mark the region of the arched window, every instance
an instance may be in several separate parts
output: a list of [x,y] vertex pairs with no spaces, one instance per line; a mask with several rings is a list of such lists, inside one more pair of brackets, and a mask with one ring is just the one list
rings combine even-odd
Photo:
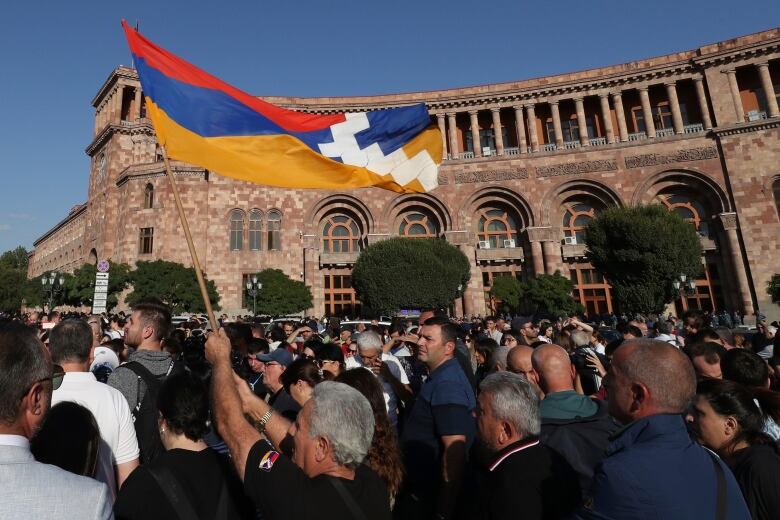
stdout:
[[101,182],[105,176],[106,168],[106,160],[105,153],[101,153],[97,160],[97,182]]
[[585,244],[585,228],[596,215],[599,212],[591,205],[584,202],[576,202],[566,206],[563,218],[563,232],[567,244]]
[[322,230],[323,252],[330,253],[357,252],[361,249],[359,243],[361,235],[359,227],[353,218],[345,215],[332,215],[326,219]]
[[281,215],[277,210],[273,210],[268,213],[267,221],[268,219],[267,240],[267,246],[268,250],[281,250]]
[[230,251],[238,251],[242,250],[243,246],[244,216],[244,212],[235,208],[230,215]]
[[495,207],[481,208],[478,212],[479,219],[477,233],[480,243],[489,243],[490,248],[519,247],[517,221],[510,211],[505,208]]
[[780,179],[776,179],[773,184],[773,193],[776,207],[779,218],[780,216]]
[[153,208],[154,202],[154,188],[152,184],[148,183],[145,188],[144,199],[144,209],[149,209]]
[[438,236],[438,227],[435,219],[430,213],[419,210],[407,214],[402,217],[399,227],[398,235],[414,238],[433,238]]
[[700,236],[709,237],[710,230],[708,222],[706,220],[708,216],[706,211],[701,203],[684,194],[659,194],[656,198],[661,203],[670,211],[673,211],[679,215],[685,220],[693,225]]
[[262,212],[258,210],[251,210],[249,214],[249,227],[248,234],[249,250],[256,251],[261,250],[262,217]]

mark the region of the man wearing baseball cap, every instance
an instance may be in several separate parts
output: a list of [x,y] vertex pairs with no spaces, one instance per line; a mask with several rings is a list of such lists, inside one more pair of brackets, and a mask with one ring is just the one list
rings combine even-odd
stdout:
[[298,403],[286,392],[280,379],[283,372],[292,364],[293,360],[292,354],[286,349],[278,348],[268,354],[256,354],[255,358],[263,363],[263,383],[270,393],[265,397],[269,405],[277,412],[289,420],[294,422],[300,409]]

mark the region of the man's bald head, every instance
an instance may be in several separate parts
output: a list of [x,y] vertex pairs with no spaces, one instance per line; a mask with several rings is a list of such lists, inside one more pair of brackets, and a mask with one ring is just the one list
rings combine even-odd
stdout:
[[508,353],[507,358],[507,369],[509,371],[522,376],[529,380],[535,379],[535,375],[533,372],[533,368],[531,359],[534,352],[534,349],[528,346],[521,345],[512,348]]
[[696,375],[690,361],[679,349],[665,342],[651,339],[633,339],[625,342],[616,350],[612,360],[608,383],[610,410],[613,416],[626,422],[661,413],[683,413],[688,407],[695,395],[696,387]]
[[546,394],[567,390],[574,390],[574,370],[568,353],[560,346],[553,344],[548,344],[539,347],[534,352],[532,356],[532,362],[534,370],[538,375],[539,385]]

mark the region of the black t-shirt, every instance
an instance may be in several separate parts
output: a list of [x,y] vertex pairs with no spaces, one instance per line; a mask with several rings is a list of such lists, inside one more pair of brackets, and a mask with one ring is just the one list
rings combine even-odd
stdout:
[[391,516],[387,489],[383,481],[367,466],[361,465],[357,468],[354,480],[338,479],[325,475],[310,478],[288,458],[278,452],[264,439],[256,443],[250,451],[246,463],[244,482],[245,491],[262,515],[263,520],[289,519],[302,520],[357,520],[331,481],[336,480],[341,482],[365,517],[374,520],[390,520]]
[[[255,519],[255,512],[249,499],[244,495],[240,480],[229,462],[211,449],[207,448],[199,452],[181,449],[174,449],[166,452],[148,465],[155,467],[165,467],[172,473],[193,509],[199,513],[202,518],[214,518],[224,480],[227,480],[229,497],[227,510],[228,518]],[[155,478],[151,475],[147,466],[141,466],[132,472],[121,488],[114,506],[116,520],[171,520],[179,517]]]
[[753,518],[757,520],[767,520],[780,518],[780,454],[778,448],[772,445],[756,445],[735,452],[728,462],[737,481]]
[[301,408],[300,406],[284,388],[282,388],[271,396],[268,403],[273,409],[275,411],[290,421],[294,423]]

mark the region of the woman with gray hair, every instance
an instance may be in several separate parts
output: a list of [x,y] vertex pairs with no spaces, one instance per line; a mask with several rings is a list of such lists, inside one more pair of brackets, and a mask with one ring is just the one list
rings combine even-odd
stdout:
[[581,494],[576,473],[560,455],[540,443],[539,438],[540,427],[539,400],[531,385],[523,377],[510,372],[503,371],[489,374],[482,382],[475,412],[479,437],[484,445],[491,453],[490,462],[485,470],[472,517],[478,519],[512,518],[519,515],[528,519],[559,518],[571,512],[579,503]]
[[[213,367],[212,386],[215,419],[219,431],[228,446],[239,475],[244,482],[246,492],[266,520],[293,518],[321,520],[325,519],[364,518],[390,519],[389,499],[385,483],[363,463],[374,435],[374,414],[368,401],[360,392],[342,383],[324,382],[317,385],[293,424],[274,412],[266,403],[254,395],[243,381],[234,376],[230,362],[230,342],[221,329],[217,334],[211,334],[206,344],[206,354]],[[275,449],[290,434],[295,447],[294,458],[290,460]],[[290,493],[293,489],[300,497],[291,499]],[[245,415],[254,422],[249,424]]]

